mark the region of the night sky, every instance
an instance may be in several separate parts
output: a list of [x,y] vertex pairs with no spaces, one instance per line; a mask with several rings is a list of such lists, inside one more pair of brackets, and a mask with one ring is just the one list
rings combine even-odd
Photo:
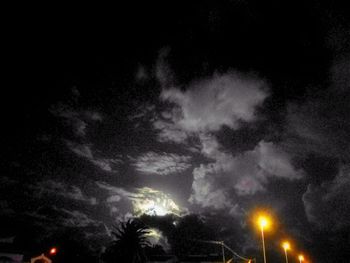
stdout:
[[4,55],[5,76],[2,80],[2,104],[0,199],[0,237],[15,237],[15,241],[30,252],[50,242],[54,243],[67,234],[87,245],[87,250],[97,251],[108,242],[112,226],[121,221],[147,214],[158,218],[152,223],[157,233],[154,242],[168,247],[167,235],[156,223],[169,212],[179,218],[192,214],[199,214],[207,224],[216,229],[217,237],[240,253],[261,259],[260,237],[251,221],[252,211],[261,207],[271,212],[276,220],[271,233],[267,234],[268,258],[283,262],[280,241],[285,238],[292,239],[295,253],[302,251],[312,262],[349,262],[350,248],[350,17],[345,5],[335,1],[275,1],[225,0],[219,1],[134,1],[104,9],[93,7],[56,7],[45,11],[19,12],[7,21]]

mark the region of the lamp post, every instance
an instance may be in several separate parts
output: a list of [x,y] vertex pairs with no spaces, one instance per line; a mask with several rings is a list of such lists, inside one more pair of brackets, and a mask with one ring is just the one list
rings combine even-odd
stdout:
[[302,263],[304,260],[304,256],[303,255],[299,255],[298,258],[299,259],[299,263]]
[[265,248],[264,233],[264,229],[268,226],[269,222],[267,218],[263,216],[260,216],[258,220],[258,223],[260,227],[261,231],[262,242],[263,250],[264,263],[266,263],[266,255]]
[[288,263],[288,257],[287,252],[290,248],[290,246],[289,242],[286,241],[282,243],[282,246],[284,250],[285,254],[286,263]]

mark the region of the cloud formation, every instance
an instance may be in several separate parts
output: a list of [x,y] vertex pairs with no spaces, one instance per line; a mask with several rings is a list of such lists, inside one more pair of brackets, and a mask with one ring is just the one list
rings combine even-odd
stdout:
[[31,187],[36,191],[36,195],[39,197],[44,196],[42,195],[59,196],[68,199],[72,200],[81,201],[85,202],[91,205],[96,205],[97,201],[95,197],[89,197],[85,196],[79,187],[72,185],[68,185],[62,182],[60,182],[52,180],[45,180],[47,181],[43,181],[39,182],[33,186]]
[[62,221],[62,225],[68,227],[85,227],[92,226],[96,227],[102,224],[102,222],[89,218],[86,214],[80,211],[76,210],[71,211],[63,208],[59,210],[61,211],[63,216]]
[[240,129],[243,123],[251,123],[258,120],[258,109],[263,106],[265,99],[270,95],[265,81],[251,74],[244,74],[232,71],[222,74],[215,74],[208,78],[195,81],[183,89],[164,87],[160,97],[163,102],[169,103],[168,109],[163,111],[161,115],[153,122],[153,126],[159,131],[158,135],[160,140],[182,143],[192,137],[197,138],[198,144],[193,148],[211,161],[203,163],[193,171],[192,193],[189,202],[208,208],[221,209],[228,208],[231,214],[238,214],[241,210],[236,201],[232,200],[232,193],[237,197],[253,195],[259,192],[264,192],[269,182],[269,178],[275,177],[290,180],[300,179],[303,175],[303,171],[294,167],[291,156],[275,143],[262,140],[253,149],[233,155],[216,140],[216,134],[224,125],[234,131]]
[[88,125],[88,123],[95,122],[101,122],[103,119],[101,114],[96,111],[85,111],[87,110],[77,111],[75,110],[69,106],[63,103],[57,103],[59,104],[53,106],[50,108],[50,112],[55,116],[63,119],[66,124],[71,127],[75,135],[80,137],[84,137],[86,134],[86,129]]
[[261,105],[268,95],[265,82],[262,80],[252,76],[248,76],[234,72],[230,72],[225,74],[215,74],[213,77],[196,81],[191,84],[186,91],[173,88],[163,90],[161,96],[161,100],[173,103],[179,107],[180,111],[177,115],[173,114],[173,121],[184,130],[190,132],[213,131],[217,131],[224,125],[234,129],[238,129],[241,122],[250,122],[256,120],[256,108]]
[[306,214],[309,221],[318,227],[323,230],[332,232],[346,230],[350,228],[350,190],[349,192],[350,184],[350,166],[342,166],[338,175],[332,180],[324,182],[320,185],[309,184],[307,190],[303,196],[303,200]]
[[148,174],[167,175],[176,173],[180,173],[186,170],[192,166],[189,162],[191,158],[190,156],[179,155],[170,153],[162,153],[162,154],[154,152],[148,152],[138,157],[133,164],[136,170],[140,172]]
[[[129,191],[124,189],[120,187],[116,187],[104,182],[96,182],[97,186],[108,191],[110,195],[106,200],[107,204],[110,209],[115,209],[114,202],[120,203],[119,207],[127,207],[127,203],[126,205],[125,202],[131,204],[132,211],[124,211],[125,214],[133,213],[133,216],[139,216],[143,214],[154,215],[158,215],[173,214],[180,215],[184,210],[177,205],[171,198],[170,196],[166,194],[161,191],[153,189],[148,187],[138,188],[134,189],[134,191]],[[122,213],[123,212],[118,210],[113,212]],[[122,206],[121,203],[125,203]]]
[[199,167],[195,168],[193,173],[194,177],[192,188],[193,192],[189,200],[191,202],[206,207],[212,207],[218,209],[235,207],[231,200],[229,193],[233,191],[239,196],[253,195],[258,192],[262,192],[266,190],[266,186],[270,177],[283,178],[287,180],[293,180],[300,179],[303,175],[303,171],[295,168],[292,163],[291,157],[279,147],[271,142],[262,141],[252,150],[246,151],[234,156],[219,149],[215,138],[211,137],[211,139],[206,139],[203,144],[203,151],[206,155],[215,159],[215,163],[203,164]]
[[67,147],[73,152],[77,155],[86,159],[96,166],[103,170],[107,172],[116,172],[116,168],[121,162],[122,164],[122,160],[118,158],[96,158],[92,152],[90,144],[81,144],[72,142],[67,140],[66,143]]

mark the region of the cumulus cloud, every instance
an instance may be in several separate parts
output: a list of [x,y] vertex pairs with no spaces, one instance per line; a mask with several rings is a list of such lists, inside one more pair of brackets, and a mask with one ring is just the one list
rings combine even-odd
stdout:
[[194,82],[184,91],[180,90],[176,88],[164,89],[161,94],[161,100],[173,103],[179,107],[180,112],[180,116],[174,116],[175,123],[184,130],[189,132],[212,131],[217,131],[224,125],[234,129],[238,129],[241,122],[250,122],[256,120],[256,108],[261,105],[268,95],[265,82],[255,77],[232,72],[224,74],[216,74],[212,77]]
[[303,175],[303,171],[297,169],[293,166],[291,157],[279,147],[271,142],[262,141],[252,150],[246,151],[234,156],[219,149],[219,145],[214,137],[207,137],[203,144],[203,153],[215,159],[215,163],[203,164],[199,167],[195,168],[193,174],[194,178],[192,186],[192,194],[189,201],[195,204],[198,204],[204,207],[212,207],[218,209],[235,207],[229,196],[230,191],[235,191],[236,195],[252,195],[258,192],[265,191],[269,176],[270,177],[284,178],[287,180],[293,180],[300,179]]
[[350,165],[341,168],[339,174],[332,180],[324,182],[320,185],[314,185],[310,184],[303,196],[303,200],[306,214],[309,221],[321,229],[327,231],[342,231],[350,228],[350,190],[349,192],[350,184]]
[[217,209],[230,209],[230,214],[238,214],[240,209],[232,199],[232,192],[237,196],[246,196],[265,191],[270,177],[284,178],[288,180],[300,179],[304,173],[300,170],[296,169],[293,165],[291,156],[275,143],[262,141],[253,149],[234,155],[229,152],[216,140],[215,133],[225,126],[233,130],[239,130],[242,124],[256,121],[258,117],[257,111],[263,104],[269,93],[265,81],[255,76],[231,71],[223,74],[215,74],[211,77],[195,81],[182,89],[164,87],[160,97],[163,102],[168,103],[169,109],[163,111],[161,115],[152,123],[159,132],[159,136],[162,140],[182,143],[192,136],[196,138],[199,143],[195,149],[210,160],[210,163],[203,163],[193,171],[192,193],[189,199],[191,203],[206,207],[211,207]]
[[66,144],[69,149],[77,155],[86,159],[96,166],[103,170],[107,172],[116,172],[116,168],[121,162],[122,164],[122,160],[118,158],[96,158],[92,152],[90,144],[83,144],[75,143],[71,141],[66,141]]
[[76,186],[72,185],[68,185],[62,182],[60,182],[52,180],[45,180],[47,181],[42,181],[38,183],[31,187],[36,191],[37,196],[40,197],[43,195],[51,195],[60,196],[64,198],[78,201],[82,201],[88,203],[92,205],[96,205],[97,201],[95,197],[87,197],[87,196],[83,194],[82,190]]
[[170,153],[163,153],[149,152],[140,156],[135,160],[134,165],[135,169],[140,172],[148,174],[168,175],[175,173],[180,173],[186,170],[192,166],[189,162],[191,158],[190,156],[179,155]]

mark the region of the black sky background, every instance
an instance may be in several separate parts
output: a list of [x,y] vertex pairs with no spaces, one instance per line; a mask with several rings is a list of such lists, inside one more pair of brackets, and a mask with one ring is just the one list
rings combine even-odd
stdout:
[[[247,210],[258,205],[272,207],[283,227],[274,237],[291,236],[316,262],[346,262],[349,255],[349,196],[348,192],[350,155],[349,82],[349,16],[344,3],[329,1],[195,1],[190,3],[178,1],[143,3],[132,1],[127,4],[118,4],[114,7],[100,9],[94,6],[68,7],[48,7],[45,11],[17,11],[5,21],[4,77],[2,81],[2,109],[3,115],[1,167],[2,172],[1,201],[2,233],[19,235],[18,243],[26,243],[29,231],[36,235],[33,225],[58,236],[70,229],[81,229],[71,226],[52,228],[52,221],[60,210],[59,205],[70,211],[82,211],[98,223],[89,223],[83,232],[100,233],[96,240],[104,240],[105,226],[113,225],[116,215],[109,215],[108,207],[103,204],[102,190],[95,185],[97,181],[127,189],[146,186],[160,189],[174,197],[178,204],[185,207],[192,190],[193,168],[210,161],[211,156],[204,156],[199,153],[189,154],[187,147],[178,147],[173,143],[159,143],[147,116],[164,111],[169,105],[159,102],[160,95],[167,86],[174,86],[186,91],[195,81],[232,71],[254,76],[267,82],[269,95],[259,108],[257,120],[253,123],[243,122],[238,130],[224,125],[213,133],[225,151],[233,155],[254,150],[261,140],[273,142],[293,157],[293,166],[304,171],[301,180],[288,181],[283,178],[270,177],[267,186],[269,192],[258,192],[251,196],[240,196],[232,189],[229,196]],[[149,151],[191,156],[192,167],[177,175],[146,177],[136,173],[131,165],[133,158]],[[44,194],[32,199],[39,183],[46,180],[56,180],[82,188],[87,203],[97,198],[98,206],[87,206]],[[79,144],[93,145],[101,158],[117,158],[120,162],[117,175],[109,175],[67,147],[67,141]],[[246,243],[260,245],[251,232],[229,227],[221,231],[222,237],[240,251],[259,253]],[[73,123],[62,121],[59,105],[66,105],[71,112],[76,112],[86,125],[86,134],[78,137]],[[224,226],[229,226],[232,219],[227,213],[223,215],[214,208],[193,205],[189,211],[205,215],[209,223],[214,217]],[[164,53],[165,58],[166,84],[156,76],[157,65]],[[156,105],[141,120],[137,127],[130,117],[138,114],[148,105]],[[138,81],[134,79],[140,67],[145,68],[147,77]],[[271,238],[271,258],[280,259],[272,244],[277,241]],[[101,121],[92,119],[90,112],[98,112],[102,117]],[[318,209],[315,204],[323,204],[322,195],[327,195],[329,201]],[[48,236],[39,238],[39,243],[52,237]],[[237,232],[243,241],[232,238]],[[33,211],[45,218],[33,217]],[[198,138],[192,138],[192,145],[196,145]]]

